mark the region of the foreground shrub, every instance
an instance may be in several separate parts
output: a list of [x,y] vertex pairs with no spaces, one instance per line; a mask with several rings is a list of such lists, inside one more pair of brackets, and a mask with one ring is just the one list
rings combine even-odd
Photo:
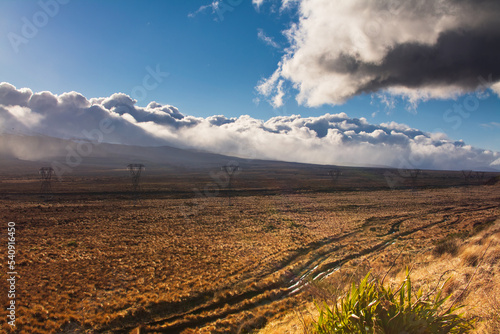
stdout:
[[437,243],[432,253],[436,256],[440,256],[446,253],[453,255],[457,254],[459,249],[459,245],[455,239],[446,239]]
[[399,288],[393,291],[390,287],[386,288],[375,280],[369,280],[370,274],[364,277],[358,286],[352,284],[350,291],[331,308],[325,303],[322,307],[318,307],[320,314],[318,321],[314,325],[314,333],[432,333],[466,333],[473,328],[472,322],[465,319],[459,314],[452,313],[462,306],[454,306],[444,309],[443,305],[450,296],[441,298],[442,290],[438,288],[432,297],[429,293],[424,295],[421,288],[412,299],[412,286],[408,271],[406,278]]

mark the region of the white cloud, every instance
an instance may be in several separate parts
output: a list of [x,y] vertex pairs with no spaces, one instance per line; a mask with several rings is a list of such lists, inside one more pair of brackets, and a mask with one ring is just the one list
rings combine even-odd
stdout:
[[261,94],[267,96],[271,95],[272,93],[276,88],[278,81],[280,77],[280,73],[279,71],[275,71],[273,75],[267,79],[263,79],[256,88],[257,91]]
[[[36,126],[43,120],[44,116],[37,113],[33,112],[30,108],[17,105],[9,105],[5,106],[0,104],[0,112],[3,110],[9,113],[20,123],[27,128],[31,128]],[[6,122],[5,118],[2,123]]]
[[500,128],[500,123],[498,122],[491,122],[482,124],[480,125],[486,128]]
[[[421,100],[450,98],[478,88],[486,88],[478,78],[493,75],[492,89],[499,93],[500,67],[498,60],[500,56],[500,2],[493,0],[484,0],[479,6],[473,1],[437,0],[404,1],[382,0],[303,0],[298,3],[298,20],[285,34],[291,43],[270,79],[259,82],[258,90],[263,85],[278,85],[281,79],[290,82],[297,91],[296,101],[307,106],[318,106],[324,104],[338,105],[359,94],[379,92],[405,98],[412,110]],[[276,89],[266,88],[263,94],[272,102],[270,95],[278,94]],[[282,7],[290,7],[291,0],[281,0]]]
[[197,10],[188,14],[188,17],[193,18],[199,14],[208,11],[212,11],[210,12],[215,13],[220,6],[220,0],[214,0],[211,4],[205,5],[200,6]]
[[500,98],[500,82],[498,82],[496,83],[491,86],[491,88]]
[[273,107],[278,108],[282,106],[283,106],[283,98],[285,94],[283,89],[283,85],[284,81],[282,80],[281,79],[276,88],[277,92],[273,97],[272,99],[272,103]]
[[301,0],[282,0],[282,4],[280,10],[281,11],[282,11],[293,8],[295,6],[300,3]]
[[[273,117],[265,122],[245,115],[235,118],[228,118],[222,115],[216,115],[205,118],[184,115],[175,107],[152,102],[145,107],[136,107],[136,101],[121,92],[107,97],[88,99],[76,92],[55,95],[49,92],[34,93],[29,90],[20,90],[4,82],[0,86],[0,124],[3,128],[2,132],[19,132],[29,134],[43,134],[59,138],[88,139],[102,126],[103,120],[109,120],[114,131],[103,134],[104,142],[140,145],[169,145],[182,148],[195,148],[223,154],[254,158],[326,164],[380,165],[405,168],[468,169],[487,166],[500,158],[499,153],[471,147],[460,141],[454,141],[439,133],[426,133],[399,123],[370,124],[365,118],[351,118],[345,113],[324,115],[317,117],[303,117],[299,115]],[[283,93],[282,86],[278,81],[278,92]],[[274,101],[278,105],[283,102],[278,99]]]
[[260,9],[261,5],[263,4],[264,0],[252,0],[252,4],[257,8],[255,9]]
[[258,38],[268,45],[273,47],[275,48],[279,48],[279,46],[274,40],[274,39],[266,35],[263,29],[259,28],[258,31]]

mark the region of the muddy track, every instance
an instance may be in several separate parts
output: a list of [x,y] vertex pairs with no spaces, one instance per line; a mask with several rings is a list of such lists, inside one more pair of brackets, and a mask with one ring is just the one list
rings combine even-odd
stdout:
[[[166,333],[178,333],[184,329],[206,324],[225,316],[241,312],[263,304],[261,300],[251,303],[247,303],[239,307],[219,312],[214,311],[223,310],[226,304],[236,305],[257,297],[265,292],[279,289],[280,283],[274,283],[261,290],[249,291],[226,298],[217,302],[198,306],[184,313],[172,315],[168,317],[150,321],[137,323],[131,321],[131,324],[123,326],[118,329],[103,328],[97,331],[100,333],[128,333],[139,325],[152,327],[170,323],[171,325],[165,328]],[[282,292],[277,294],[279,296],[285,294]],[[197,316],[199,316],[195,319],[188,319]],[[163,331],[156,329],[156,332]],[[207,312],[207,316],[202,314]]]
[[[200,315],[204,312],[212,312],[224,307],[227,304],[234,305],[270,292],[287,286],[283,281],[279,281],[256,290],[248,291],[222,299],[214,303],[206,303],[206,297],[212,296],[217,292],[213,291],[185,301],[172,303],[161,303],[147,309],[148,313],[156,314],[157,320],[143,321],[148,316],[145,314],[125,316],[122,320],[120,324],[111,324],[98,330],[99,333],[107,332],[120,333],[125,333],[140,325],[153,326],[168,323],[177,322],[185,318]],[[311,257],[311,254],[319,251],[324,255],[317,255],[310,259],[304,264],[304,268],[301,272],[307,271],[311,264],[321,262],[324,258],[328,257],[329,252],[320,250],[325,246],[330,246],[359,232],[357,230],[346,234],[317,241],[301,248],[284,260],[279,268],[275,268],[255,277],[254,282],[262,278],[268,277],[277,271],[285,269],[294,263],[305,257]],[[186,324],[178,323],[173,325],[176,329],[181,330],[194,326],[194,327],[213,321],[204,317],[203,319],[193,320]],[[185,308],[186,303],[188,305],[197,305],[187,311],[166,316],[170,310]],[[246,306],[245,307],[225,312],[227,315],[241,312],[253,308]],[[220,318],[222,314],[217,314],[215,318]],[[331,252],[339,248],[328,250]],[[172,327],[172,333],[177,333],[175,332]],[[142,317],[142,321],[137,320]]]
[[399,232],[400,228],[400,225],[407,219],[403,219],[403,220],[398,221],[392,224],[389,230],[386,235],[390,235]]
[[[319,275],[322,273],[327,273],[341,266],[347,262],[354,259],[376,252],[385,248],[389,246],[398,239],[412,234],[417,232],[437,225],[447,223],[446,225],[451,225],[456,223],[460,220],[458,219],[452,222],[449,222],[445,219],[440,219],[427,225],[403,232],[399,232],[399,228],[393,233],[388,233],[383,236],[391,236],[387,238],[382,238],[380,242],[359,252],[350,254],[342,258],[332,262],[326,264],[311,271],[310,276],[315,277],[320,277]],[[405,220],[401,220],[391,225],[391,230],[395,225],[400,226]],[[306,284],[305,282],[302,286]]]
[[[295,293],[299,292],[307,285],[309,280],[320,279],[327,273],[331,272],[351,260],[383,250],[399,239],[420,231],[439,225],[446,227],[453,226],[462,220],[461,214],[499,208],[495,204],[473,208],[456,208],[452,214],[458,216],[450,221],[450,210],[432,210],[420,213],[420,217],[429,217],[430,222],[423,226],[400,232],[400,226],[411,216],[391,216],[370,218],[362,225],[351,232],[338,236],[323,239],[300,248],[285,259],[281,261],[279,268],[269,269],[254,277],[256,282],[262,278],[269,277],[278,271],[283,271],[301,262],[299,269],[294,270],[296,274],[291,278],[285,279],[278,279],[263,287],[223,298],[215,302],[206,302],[207,296],[213,296],[215,292],[206,293],[190,300],[167,305],[157,304],[147,309],[147,314],[141,314],[127,315],[120,323],[110,324],[97,332],[128,333],[139,325],[154,328],[154,332],[171,333],[179,333],[185,329],[203,326],[229,315],[251,310],[257,307],[287,298]],[[335,253],[345,246],[341,242],[352,236],[366,233],[366,227],[372,224],[394,219],[398,220],[391,224],[387,233],[377,236],[374,244],[355,253],[350,253],[332,261],[327,262]],[[192,305],[190,309],[177,314],[167,314],[173,309],[186,308],[186,304]],[[435,215],[440,213],[442,217],[435,217]],[[271,300],[270,293],[274,293]]]

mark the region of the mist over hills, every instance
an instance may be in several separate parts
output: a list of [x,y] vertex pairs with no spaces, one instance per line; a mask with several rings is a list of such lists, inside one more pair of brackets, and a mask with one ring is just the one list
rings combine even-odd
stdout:
[[[268,169],[297,169],[313,167],[318,168],[332,166],[257,159],[248,159],[196,150],[188,149],[183,149],[167,146],[140,146],[104,143],[80,140],[69,140],[40,135],[34,136],[11,134],[1,134],[0,139],[0,160],[1,174],[7,175],[18,174],[31,174],[43,166],[52,166],[57,173],[69,175],[83,173],[106,173],[125,169],[129,163],[141,163],[147,166],[148,173],[167,171],[172,172],[179,172],[190,170],[217,169],[228,163],[243,165],[247,168]],[[388,169],[392,167],[380,165],[360,165],[354,163],[343,166],[359,168],[366,167],[384,169]],[[500,170],[489,166],[485,166],[476,170],[497,172]]]
[[95,168],[123,169],[128,163],[144,163],[149,167],[180,168],[206,168],[216,166],[237,158],[197,151],[180,149],[167,146],[150,147],[82,141],[68,140],[45,136],[31,136],[4,134],[0,136],[0,153],[4,169],[25,164],[28,168],[32,165],[40,166],[41,162],[47,165],[62,165],[73,170],[85,170]]
[[187,170],[214,169],[229,163],[240,165],[260,167],[268,166],[277,167],[306,166],[310,165],[290,162],[269,161],[254,159],[246,159],[194,150],[176,148],[168,146],[142,146],[102,143],[79,140],[69,140],[45,136],[34,136],[7,134],[1,134],[0,139],[0,165],[3,174],[32,173],[42,166],[51,166],[56,170],[62,170],[64,174],[96,172],[112,172],[118,170],[124,170],[129,163],[140,163],[145,164],[149,172],[155,172],[168,170],[180,172]]

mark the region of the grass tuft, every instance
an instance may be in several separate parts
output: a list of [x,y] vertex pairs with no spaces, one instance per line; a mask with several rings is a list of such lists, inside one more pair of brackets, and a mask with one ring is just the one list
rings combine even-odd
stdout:
[[436,256],[441,256],[445,254],[449,254],[453,256],[457,255],[459,249],[459,245],[457,240],[454,238],[446,238],[446,239],[439,241],[436,245],[432,253]]
[[434,294],[426,294],[420,289],[416,292],[412,290],[412,285],[408,270],[407,269],[406,278],[398,288],[394,290],[389,287],[385,287],[375,280],[370,279],[371,274],[366,275],[357,286],[353,283],[348,293],[330,308],[325,302],[322,307],[318,307],[319,317],[314,326],[314,332],[319,334],[328,333],[466,333],[473,329],[472,321],[465,319],[462,315],[453,313],[463,306],[452,306],[444,309],[443,305],[451,296],[442,297],[442,288],[436,290]]

